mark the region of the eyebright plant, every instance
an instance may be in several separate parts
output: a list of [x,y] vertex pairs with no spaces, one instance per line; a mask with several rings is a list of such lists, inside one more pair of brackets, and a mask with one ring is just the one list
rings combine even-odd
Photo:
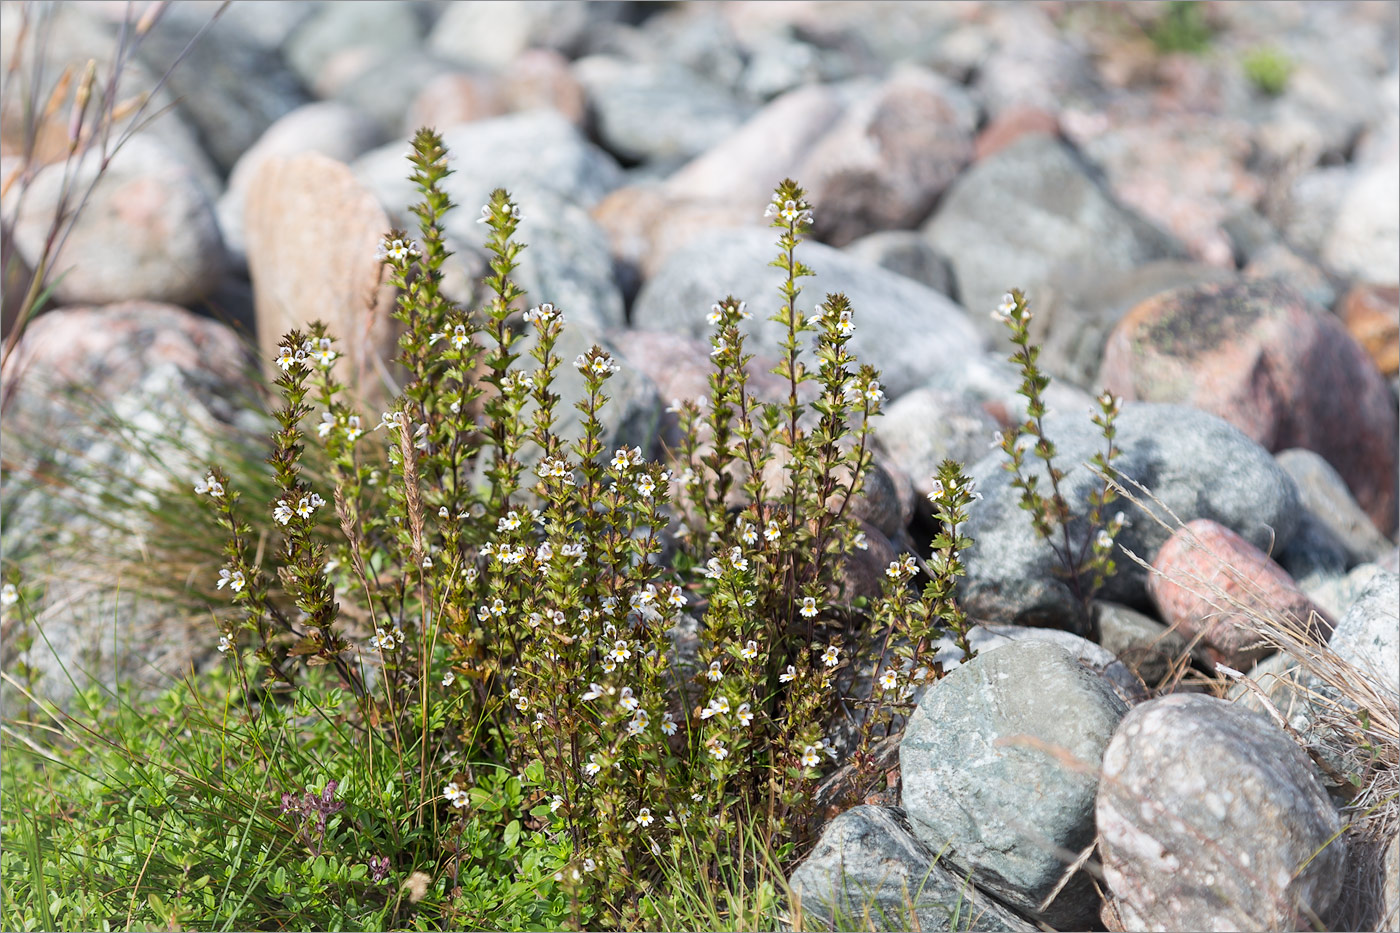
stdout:
[[[1106,390],[1096,400],[1098,410],[1091,416],[1105,438],[1105,448],[1089,461],[1103,479],[1101,486],[1090,494],[1087,523],[1072,523],[1073,510],[1061,487],[1065,473],[1055,466],[1056,447],[1045,433],[1044,422],[1047,412],[1043,394],[1051,379],[1037,365],[1040,348],[1030,343],[1029,325],[1032,315],[1024,293],[1013,289],[992,312],[992,317],[1007,325],[1015,349],[1010,358],[1023,375],[1019,392],[1027,401],[1027,419],[1014,429],[997,433],[996,442],[1007,456],[1003,467],[1012,474],[1012,486],[1021,491],[1020,507],[1028,512],[1035,530],[1053,549],[1063,576],[1082,609],[1081,619],[1092,620],[1092,599],[1116,570],[1113,554],[1115,538],[1127,521],[1121,511],[1106,519],[1106,509],[1118,497],[1110,482],[1115,474],[1112,463],[1122,451],[1114,445],[1115,423],[1122,401]],[[1040,476],[1027,471],[1027,451],[1043,462],[1049,481],[1048,495],[1040,486]]]
[[[396,747],[418,786],[442,788],[437,798],[404,799],[405,826],[436,826],[445,846],[440,880],[449,887],[471,854],[453,841],[478,807],[482,763],[504,764],[529,796],[519,823],[540,836],[543,868],[567,894],[574,924],[607,923],[627,915],[680,851],[701,851],[714,871],[735,869],[746,837],[790,855],[812,805],[812,789],[837,752],[827,729],[839,702],[837,674],[854,663],[872,617],[889,628],[874,671],[880,686],[869,705],[907,702],[914,687],[937,678],[933,642],[950,631],[966,649],[967,622],[952,597],[972,489],[957,463],[940,466],[935,504],[944,525],[928,564],[906,557],[872,608],[843,590],[841,567],[867,544],[851,511],[872,460],[869,430],[884,398],[877,371],[851,355],[856,313],[844,295],[829,295],[810,313],[799,309],[800,279],[814,274],[795,255],[812,222],[812,209],[799,185],[784,180],[769,207],[785,277],[774,317],[784,333],[775,370],[788,391],[762,402],[749,389],[745,302],[729,295],[711,307],[709,396],[676,403],[683,439],[666,463],[614,441],[601,416],[620,363],[600,344],[565,362],[557,352],[567,313],[546,301],[529,307],[515,279],[521,211],[504,190],[494,191],[480,212],[490,258],[483,306],[464,310],[441,294],[448,157],[438,134],[425,129],[414,137],[411,178],[420,193],[417,237],[390,230],[378,256],[397,287],[403,391],[372,427],[335,376],[336,343],[320,323],[287,335],[276,359],[281,399],[272,458],[279,494],[266,504],[277,546],[258,551],[227,475],[214,467],[196,486],[229,537],[220,581],[241,613],[221,619],[220,650],[273,682],[293,682],[298,660],[336,670],[359,700],[359,729]],[[582,375],[576,429],[561,434],[556,378],[565,365]],[[303,424],[315,424],[327,466],[321,479],[303,467]],[[677,631],[698,630],[696,650],[681,650]],[[917,567],[929,577],[921,595],[909,591]]]

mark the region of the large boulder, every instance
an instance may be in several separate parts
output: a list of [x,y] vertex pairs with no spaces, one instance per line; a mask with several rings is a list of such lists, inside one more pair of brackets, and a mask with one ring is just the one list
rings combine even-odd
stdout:
[[[1299,519],[1298,493],[1291,479],[1263,449],[1222,419],[1181,406],[1127,403],[1118,417],[1115,444],[1122,452],[1113,463],[1128,489],[1149,511],[1122,497],[1109,510],[1123,512],[1127,521],[1115,544],[1150,562],[1172,531],[1152,517],[1153,513],[1167,522],[1208,518],[1223,524],[1260,549],[1287,546]],[[1005,455],[999,450],[969,469],[982,499],[971,506],[966,532],[975,543],[964,556],[967,575],[958,588],[966,610],[977,619],[1089,630],[1090,622],[1049,544],[1036,533],[1003,466]],[[1088,463],[1106,442],[1086,412],[1054,413],[1046,421],[1046,433],[1057,448],[1056,465],[1066,474],[1059,484],[1071,508],[1070,540],[1080,544],[1087,533],[1088,495],[1103,485]],[[1102,598],[1135,606],[1147,605],[1147,571],[1123,553],[1117,553],[1118,571],[1099,594]],[[1042,492],[1050,485],[1041,460],[1027,454],[1027,474],[1038,476]],[[1138,482],[1148,493],[1133,489]]]
[[1096,808],[1104,874],[1125,930],[1292,930],[1310,927],[1316,918],[1325,914],[1340,892],[1347,847],[1338,815],[1305,752],[1263,715],[1208,696],[1178,694],[1139,706],[1123,719],[1105,754]]
[[1068,652],[1041,642],[1017,641],[989,650],[956,669],[927,691],[909,721],[900,748],[904,806],[916,835],[926,846],[971,875],[978,886],[1019,909],[1031,912],[1060,928],[1085,929],[1099,910],[1088,876],[1073,876],[1042,914],[1039,905],[1057,891],[1070,863],[1095,839],[1093,809],[1100,758],[1127,706],[1103,678],[1085,670]]
[[[891,399],[981,351],[981,340],[960,308],[944,296],[896,274],[865,263],[821,243],[805,243],[797,249],[799,260],[816,271],[816,278],[798,280],[805,290],[798,304],[808,315],[827,293],[844,293],[852,303],[855,332],[850,345],[853,354],[882,370],[881,382]],[[745,326],[751,350],[774,353],[786,330],[768,318],[779,301],[778,288],[786,273],[768,264],[775,250],[773,230],[726,230],[707,233],[672,254],[641,290],[632,309],[632,324],[639,329],[663,330],[701,337],[710,331],[704,316],[713,303],[728,294],[746,300],[754,314]]]

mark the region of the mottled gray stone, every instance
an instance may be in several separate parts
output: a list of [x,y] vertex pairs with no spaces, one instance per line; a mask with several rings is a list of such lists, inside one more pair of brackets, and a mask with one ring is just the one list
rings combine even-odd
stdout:
[[[1113,464],[1121,476],[1146,488],[1183,523],[1203,517],[1221,523],[1261,549],[1286,546],[1295,532],[1299,508],[1295,484],[1262,447],[1219,418],[1183,406],[1127,402],[1118,417],[1115,444],[1122,452]],[[968,572],[959,589],[967,611],[977,619],[1089,630],[1089,621],[1068,583],[1056,573],[1061,567],[1049,544],[1036,534],[1002,465],[1005,455],[998,450],[969,469],[983,498],[970,507],[967,533],[975,543],[963,557]],[[1081,543],[1086,533],[1089,493],[1103,484],[1087,463],[1105,445],[1100,431],[1083,411],[1052,414],[1046,421],[1047,434],[1057,447],[1056,465],[1066,474],[1060,485],[1072,509],[1070,541]],[[1123,512],[1128,523],[1117,536],[1117,544],[1150,562],[1170,534],[1170,527],[1164,527],[1132,503],[1120,498],[1111,508]],[[1130,605],[1145,605],[1147,571],[1120,552],[1116,574],[1098,596]],[[1039,476],[1042,490],[1049,486],[1041,460],[1027,455],[1028,474]],[[1150,509],[1161,509],[1136,491],[1134,495]]]
[[[1056,888],[1069,863],[1094,839],[1093,805],[1100,757],[1126,707],[1103,678],[1085,670],[1068,652],[1040,641],[1017,641],[993,648],[954,670],[926,692],[908,723],[900,750],[904,807],[919,839],[962,869],[971,870],[977,885],[1017,908],[1032,911]],[[1043,916],[1058,927],[1083,928],[1096,915],[1099,905],[1086,875],[1074,876]],[[1027,740],[1047,747],[1026,746]]]
[[1324,914],[1340,892],[1346,847],[1338,816],[1305,752],[1262,715],[1209,696],[1178,694],[1140,705],[1124,718],[1103,757],[1103,771],[1096,808],[1105,877],[1126,929],[1150,930],[1288,930],[1310,928],[1309,918]]
[[1341,619],[1357,600],[1375,576],[1384,569],[1376,563],[1369,562],[1358,565],[1343,575],[1319,575],[1298,580],[1299,586],[1314,603],[1329,614],[1332,619]]
[[821,837],[807,859],[794,870],[789,883],[800,908],[802,923],[793,922],[796,929],[832,929],[952,931],[962,930],[1031,931],[1037,928],[981,893],[959,871],[948,869],[912,834],[901,811],[862,804],[838,815],[824,827]]
[[883,230],[864,236],[844,246],[844,252],[855,257],[906,277],[952,298],[956,298],[955,282],[950,264],[918,232],[909,230]]
[[920,387],[903,395],[884,408],[883,416],[874,422],[875,437],[880,446],[911,481],[915,495],[915,508],[926,516],[931,516],[931,504],[926,497],[932,491],[932,479],[940,463],[947,458],[966,464],[983,456],[998,424],[977,401],[959,393]]
[[[817,276],[798,280],[804,290],[798,306],[809,315],[828,293],[844,293],[852,304],[855,332],[849,347],[860,360],[880,368],[882,384],[891,399],[919,385],[941,370],[952,368],[981,351],[981,340],[961,309],[944,296],[906,278],[868,264],[823,244],[808,242],[798,247],[797,259],[814,269]],[[671,254],[642,288],[632,309],[632,324],[641,329],[666,330],[699,337],[709,333],[705,316],[712,304],[729,293],[748,302],[754,318],[746,323],[748,346],[755,352],[775,352],[786,330],[768,319],[780,302],[778,288],[786,273],[769,264],[776,250],[773,230],[735,230],[707,232]]]
[[1181,255],[1181,248],[1167,235],[1111,200],[1066,146],[1052,137],[1035,133],[974,164],[954,182],[923,231],[933,247],[949,258],[957,279],[960,299],[984,334],[1005,341],[1005,328],[987,316],[1012,286],[1026,290],[1033,302],[1041,288],[1064,276],[1072,279],[1127,270],[1151,260]]
[[1339,622],[1329,642],[1331,649],[1340,657],[1356,667],[1383,689],[1388,689],[1400,700],[1400,576],[1381,571],[1376,573]]
[[1299,447],[1275,453],[1275,461],[1295,480],[1300,496],[1300,503],[1307,514],[1307,519],[1325,529],[1345,548],[1348,569],[1355,564],[1375,560],[1392,548],[1393,544],[1380,533],[1352,495],[1346,483],[1334,467],[1317,452]]
[[1112,653],[1149,686],[1160,685],[1172,670],[1190,662],[1191,648],[1186,638],[1166,625],[1130,607],[1115,603],[1095,602],[1101,647]]

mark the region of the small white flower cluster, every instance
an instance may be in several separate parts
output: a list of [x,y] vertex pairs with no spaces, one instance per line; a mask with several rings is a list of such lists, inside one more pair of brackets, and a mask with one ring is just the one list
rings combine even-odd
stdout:
[[396,625],[390,632],[382,627],[377,627],[375,636],[371,637],[369,644],[371,648],[384,651],[391,651],[404,642],[405,636],[401,628]]
[[611,467],[619,472],[626,472],[635,466],[640,466],[643,460],[640,448],[635,446],[630,449],[624,447],[617,449],[610,463]]
[[[993,309],[990,315],[992,319],[1002,323],[1012,321],[1016,314],[1016,301],[1012,294],[1006,293],[997,307]],[[1027,308],[1022,310],[1021,319],[1022,323],[1028,323],[1032,317],[1031,311]]]
[[619,372],[622,368],[608,353],[600,348],[595,347],[592,351],[578,355],[574,362],[575,367],[586,375],[590,373],[606,378]]
[[410,257],[418,258],[422,252],[412,239],[404,237],[389,238],[387,237],[380,240],[374,257],[381,262],[389,260],[397,264],[402,264]]
[[[927,498],[936,506],[942,503],[945,499],[951,502],[959,488],[954,480],[945,485],[942,480],[934,477],[931,483],[931,488]],[[971,498],[979,501],[982,497],[981,493],[973,492]]]
[[201,495],[207,494],[214,498],[221,498],[224,494],[224,487],[211,473],[201,479],[196,481],[194,488],[195,493]]
[[[716,302],[706,315],[706,322],[712,326],[719,325],[723,320],[727,307],[722,303]],[[751,320],[753,315],[747,308],[746,301],[740,301],[732,307],[740,320]]]
[[233,570],[231,571],[227,568],[222,568],[219,573],[219,580],[215,589],[222,589],[225,585],[229,586],[231,592],[237,593],[243,590],[246,584],[245,576],[241,570]]
[[793,225],[811,225],[814,221],[814,215],[812,210],[801,207],[796,201],[789,199],[780,202],[775,194],[774,200],[767,207],[764,214],[765,218],[777,216],[786,223]]
[[233,637],[227,634],[221,634],[217,648],[219,652],[226,653],[234,647],[234,642]]
[[574,478],[573,473],[566,460],[562,458],[544,458],[536,470],[540,480],[553,479],[561,480],[565,485],[574,485]]
[[278,356],[273,360],[283,372],[288,372],[293,365],[306,365],[309,359],[324,367],[329,367],[338,356],[332,348],[332,340],[326,336],[318,340],[306,339],[299,349],[284,345],[278,347]]
[[886,575],[891,579],[896,580],[913,577],[918,571],[917,561],[913,555],[907,553],[903,560],[891,561],[886,570]]
[[12,583],[5,583],[0,589],[0,607],[9,607],[16,604],[19,600],[19,594],[16,586]]
[[1121,408],[1121,399],[1115,396],[1110,392],[1106,390],[1096,399],[1102,407],[1106,408],[1114,415],[1118,414]]
[[885,399],[885,394],[882,389],[879,381],[872,379],[867,385],[863,393],[866,400],[873,405],[877,405]]
[[[505,207],[504,215],[518,223],[523,220],[519,207],[512,202],[507,201]],[[490,204],[484,204],[481,209],[480,215],[476,221],[478,223],[483,224],[491,222],[493,218],[493,214]]]
[[823,740],[818,740],[812,745],[805,746],[801,759],[801,764],[805,767],[814,767],[820,763],[820,753],[824,752],[834,760],[837,752],[832,744]]
[[443,789],[443,796],[451,803],[454,808],[462,808],[468,805],[469,800],[469,796],[467,791],[455,782],[449,782]]
[[546,302],[524,312],[524,321],[541,325],[557,318],[560,323],[565,322],[562,312],[558,311],[552,303]]
[[[363,431],[360,416],[356,415],[348,415],[344,420],[345,433],[347,442],[353,443],[359,437],[363,435]],[[331,431],[343,423],[335,415],[328,411],[322,414],[321,422],[317,427],[318,436],[322,438],[328,437]]]
[[320,495],[313,492],[308,496],[302,497],[294,507],[285,499],[279,500],[274,510],[273,517],[280,524],[287,525],[294,514],[303,519],[310,519],[316,509],[324,505],[325,501]]

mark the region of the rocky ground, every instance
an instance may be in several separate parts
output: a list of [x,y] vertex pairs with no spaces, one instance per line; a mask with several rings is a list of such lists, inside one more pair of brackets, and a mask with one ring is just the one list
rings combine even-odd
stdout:
[[[760,308],[778,301],[763,208],[782,177],[799,179],[817,207],[809,293],[844,291],[856,310],[855,351],[880,369],[889,401],[878,431],[884,494],[865,514],[875,552],[894,554],[926,525],[930,473],[944,456],[963,460],[978,483],[963,596],[981,654],[925,694],[890,762],[896,790],[834,817],[792,882],[810,913],[843,897],[856,915],[913,904],[922,928],[1116,929],[1400,928],[1393,884],[1386,910],[1356,895],[1380,861],[1348,850],[1342,790],[1247,690],[1222,699],[1180,675],[1224,664],[1293,687],[1311,675],[1258,639],[1258,615],[1317,612],[1335,654],[1365,672],[1381,697],[1400,702],[1400,623],[1397,619],[1397,372],[1400,368],[1400,6],[1357,2],[1198,4],[1178,22],[1164,3],[410,3],[406,2],[234,3],[157,94],[172,107],[119,152],[69,240],[53,301],[7,362],[5,550],[12,556],[57,513],[69,540],[110,534],[15,477],[60,474],[78,458],[134,483],[160,470],[185,483],[208,456],[208,437],[257,431],[260,415],[244,399],[248,367],[269,359],[283,331],[315,317],[330,323],[365,394],[382,393],[376,363],[393,339],[374,246],[390,226],[410,226],[405,140],[422,124],[441,129],[453,156],[450,291],[468,304],[484,262],[475,213],[493,187],[509,187],[524,211],[522,286],[568,313],[566,357],[598,341],[624,360],[608,428],[616,441],[654,449],[673,428],[665,404],[704,391],[706,308],[729,292]],[[1124,559],[1089,620],[1055,572],[987,442],[1024,411],[1004,334],[987,313],[1010,286],[1029,292],[1071,501],[1082,502],[1095,477],[1082,465],[1102,444],[1085,410],[1103,386],[1124,397],[1118,469],[1157,498],[1125,506]],[[160,606],[122,605],[106,580],[60,566],[41,615],[62,658],[99,668],[129,654],[173,671],[212,654],[210,640]],[[125,3],[64,6],[50,40],[55,62],[107,61]],[[219,4],[175,3],[140,48],[129,81],[148,88]],[[35,262],[61,187],[61,162],[37,174],[12,234],[20,257]],[[154,451],[86,431],[71,410],[76,391],[174,441]],[[1285,721],[1297,736],[1325,727],[1314,705],[1291,693]],[[0,166],[8,178],[22,149],[11,122],[0,126]],[[5,68],[14,56],[16,4],[2,4]],[[1098,838],[1092,873],[1065,871]],[[755,349],[773,345],[762,314],[754,315]],[[1384,854],[1394,878],[1400,841]]]

